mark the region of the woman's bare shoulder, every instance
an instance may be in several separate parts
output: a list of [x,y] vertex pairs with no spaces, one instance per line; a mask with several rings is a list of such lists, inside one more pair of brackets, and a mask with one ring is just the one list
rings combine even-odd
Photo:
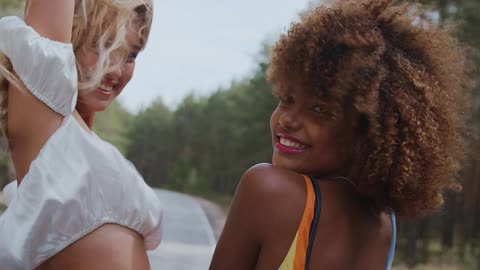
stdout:
[[[296,219],[291,217],[300,216],[303,211],[306,199],[306,185],[303,175],[287,169],[276,167],[270,164],[263,163],[255,165],[245,172],[237,189],[236,197],[247,197],[243,201],[248,203],[248,208],[255,213],[262,216],[262,220],[267,223],[270,223],[272,219],[276,220],[280,224],[284,223],[289,223]],[[287,215],[284,213],[290,213]]]
[[276,238],[280,235],[288,237],[293,235],[304,208],[306,188],[302,175],[295,172],[273,166],[269,164],[258,164],[247,170],[242,177],[235,193],[223,231],[217,245],[210,269],[253,269],[257,263],[258,255],[264,249],[272,245],[272,238]]
[[136,232],[123,226],[112,224],[106,224],[73,243],[37,268],[37,270],[47,270],[68,269],[72,270],[89,269],[93,270],[97,269],[108,270],[112,269],[121,270],[134,270],[132,269],[146,270],[150,268],[142,236]]
[[294,171],[282,168],[276,167],[271,164],[266,163],[262,163],[254,166],[247,170],[242,177],[240,182],[240,186],[244,186],[249,189],[255,189],[251,192],[258,192],[264,195],[276,197],[276,196],[297,191],[305,191],[304,176]]

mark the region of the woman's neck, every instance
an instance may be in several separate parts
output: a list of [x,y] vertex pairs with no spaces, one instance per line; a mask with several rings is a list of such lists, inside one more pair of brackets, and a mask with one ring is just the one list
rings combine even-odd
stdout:
[[77,107],[77,110],[79,114],[89,129],[91,130],[93,129],[94,119],[95,121],[96,112],[90,112],[79,110]]

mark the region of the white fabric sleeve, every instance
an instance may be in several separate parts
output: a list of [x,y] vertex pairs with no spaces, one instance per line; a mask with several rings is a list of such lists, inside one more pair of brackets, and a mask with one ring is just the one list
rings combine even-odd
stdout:
[[[152,250],[158,246],[162,238],[163,207],[155,192],[149,187],[130,161],[126,159],[115,147],[83,129],[73,116],[67,116],[57,130],[46,143],[35,160],[31,164],[28,172],[24,177],[16,192],[8,191],[12,198],[5,212],[0,218],[0,269],[29,270],[34,269],[73,243],[105,224],[116,224],[134,230],[143,236],[145,249]],[[8,189],[14,189],[18,186],[14,182]]]
[[16,196],[17,189],[18,185],[17,186],[17,181],[15,180],[4,187],[3,192],[4,199],[4,203],[8,206],[10,203]]
[[31,93],[53,110],[64,116],[70,115],[73,111],[75,107],[77,96],[78,81],[75,57],[73,50],[72,44],[59,42],[43,37],[27,24],[19,17],[10,16],[0,19],[0,52],[7,56],[12,64],[14,70],[24,84]]

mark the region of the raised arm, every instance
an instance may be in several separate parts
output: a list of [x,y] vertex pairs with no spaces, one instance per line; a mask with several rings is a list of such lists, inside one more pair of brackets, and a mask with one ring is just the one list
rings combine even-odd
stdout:
[[[106,181],[99,188],[98,196],[85,191],[82,187],[94,188],[86,185],[80,185],[81,181],[90,179],[93,183],[108,178],[99,174],[99,179],[91,179],[92,175],[85,162],[79,172],[71,170],[72,179],[66,169],[62,170],[51,169],[49,165],[58,166],[55,161],[67,158],[70,153],[59,148],[46,153],[56,154],[55,159],[43,158],[41,165],[31,166],[32,161],[36,158],[47,141],[61,125],[63,119],[70,120],[76,103],[78,79],[75,58],[71,42],[74,11],[76,2],[72,0],[31,0],[26,2],[26,7],[24,20],[17,17],[0,18],[0,51],[7,56],[12,64],[14,74],[20,79],[18,84],[9,83],[8,94],[8,137],[17,178],[20,183],[31,167],[33,175],[21,185],[17,197],[0,221],[0,232],[5,228],[13,234],[35,228],[30,235],[23,234],[24,246],[20,244],[10,250],[12,255],[3,257],[10,259],[9,263],[23,265],[12,269],[33,269],[24,263],[41,264],[38,269],[97,269],[142,270],[149,269],[146,249],[158,242],[159,224],[158,215],[150,213],[141,214],[134,205],[126,205],[116,212],[111,209],[119,204],[108,205],[112,200],[104,199],[105,191],[110,182]],[[109,224],[104,226],[105,222],[122,223],[129,217],[138,217],[142,219],[128,224],[141,224],[124,226]],[[65,194],[62,185],[70,185],[71,180],[77,180],[77,189]],[[34,209],[36,214],[31,219],[17,214],[23,209]],[[154,239],[145,243],[139,233],[147,236],[155,233]],[[56,230],[61,222],[67,222],[69,230]],[[24,223],[26,230],[14,230],[18,227],[13,222],[19,224],[25,220],[29,221]],[[31,244],[30,237],[44,237],[46,241],[37,241]],[[144,199],[138,205],[143,205],[153,211],[153,204],[147,204]],[[104,225],[85,236],[85,232],[98,227],[92,225]],[[96,207],[106,206],[96,212],[91,209],[92,205]],[[56,242],[71,244],[67,246],[51,244]],[[77,162],[83,155],[77,155],[73,161]],[[105,200],[105,204],[95,203],[95,199],[100,201]],[[26,191],[30,183],[33,193]],[[32,224],[49,224],[52,226],[37,226]],[[74,145],[76,142],[68,141],[67,145]],[[131,175],[135,181],[138,172]],[[0,255],[0,261],[4,253],[2,248]],[[45,264],[46,255],[51,256]],[[62,139],[69,136],[61,133]],[[10,237],[16,241],[21,237]],[[44,249],[50,249],[48,255]],[[118,215],[109,215],[114,212]],[[22,193],[27,195],[20,197]]]
[[41,36],[57,41],[65,43],[70,43],[71,39],[73,19],[75,0],[27,0],[26,3],[25,18],[25,22],[36,30]]
[[21,181],[27,172],[31,162],[38,154],[40,150],[51,135],[59,127],[63,117],[71,114],[75,105],[78,81],[74,55],[71,43],[72,29],[75,0],[28,0],[26,6],[24,22],[17,18],[11,17],[2,19],[0,26],[0,34],[3,38],[0,42],[0,52],[6,55],[12,64],[14,75],[18,78],[17,83],[10,83],[8,90],[8,138],[10,142],[12,157],[15,167],[17,179]]

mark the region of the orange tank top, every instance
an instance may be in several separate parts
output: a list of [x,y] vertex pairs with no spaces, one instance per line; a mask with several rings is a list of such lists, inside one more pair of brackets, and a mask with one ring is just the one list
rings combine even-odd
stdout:
[[[312,247],[320,217],[321,207],[321,194],[318,184],[314,179],[304,175],[304,179],[307,187],[307,194],[304,211],[302,217],[299,227],[297,230],[295,237],[285,258],[278,270],[308,270]],[[391,269],[395,249],[396,235],[396,222],[393,210],[390,215],[392,224],[392,240],[386,267],[387,270]]]

